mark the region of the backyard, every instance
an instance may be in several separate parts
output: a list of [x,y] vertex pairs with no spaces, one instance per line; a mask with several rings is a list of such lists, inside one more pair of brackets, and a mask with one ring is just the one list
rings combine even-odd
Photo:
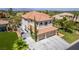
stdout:
[[14,32],[0,32],[0,50],[12,50],[13,45],[16,39],[17,41],[17,37],[18,38],[16,33]]

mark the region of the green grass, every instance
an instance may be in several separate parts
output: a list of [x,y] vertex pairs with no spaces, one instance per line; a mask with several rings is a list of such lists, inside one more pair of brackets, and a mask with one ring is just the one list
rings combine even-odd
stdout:
[[71,43],[77,40],[78,38],[79,40],[79,35],[75,33],[64,32],[66,31],[63,30],[59,30],[59,32],[60,32],[65,35],[64,36],[63,38],[68,42]]
[[16,33],[14,32],[0,32],[0,50],[12,50],[13,45],[16,39],[18,38]]

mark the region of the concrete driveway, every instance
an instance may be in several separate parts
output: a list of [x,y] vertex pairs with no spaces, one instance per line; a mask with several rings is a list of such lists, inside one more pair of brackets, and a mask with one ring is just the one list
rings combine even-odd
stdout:
[[65,50],[66,49],[71,45],[65,41],[65,40],[61,38],[56,35],[54,36],[53,36],[49,38],[42,40],[36,43],[35,43],[33,48],[36,50]]
[[64,50],[66,49],[71,45],[68,43],[63,39],[56,35],[42,40],[37,42],[34,41],[28,34],[28,33],[22,30],[20,30],[20,32],[24,32],[24,34],[22,34],[22,36],[26,42],[29,46],[30,49],[33,50]]

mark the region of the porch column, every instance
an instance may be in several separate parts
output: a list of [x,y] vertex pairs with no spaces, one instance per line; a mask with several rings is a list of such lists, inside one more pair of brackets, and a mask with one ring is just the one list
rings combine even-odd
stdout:
[[39,40],[38,35],[37,37],[37,43]]
[[46,33],[45,34],[45,38],[47,38]]

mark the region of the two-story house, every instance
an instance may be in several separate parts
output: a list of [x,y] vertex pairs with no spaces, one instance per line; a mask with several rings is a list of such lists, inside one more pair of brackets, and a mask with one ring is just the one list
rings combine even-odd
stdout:
[[[37,29],[38,32],[37,32],[37,39],[38,39],[38,41],[52,36],[57,34],[57,28],[52,26],[53,19],[48,14],[37,12],[36,11],[29,12],[23,15],[22,15],[22,28],[23,28],[23,30],[26,30],[30,36],[31,35],[29,34],[30,33],[30,29],[29,28],[31,25],[33,30],[34,29],[34,21],[36,21]],[[34,20],[35,19],[35,20]]]

